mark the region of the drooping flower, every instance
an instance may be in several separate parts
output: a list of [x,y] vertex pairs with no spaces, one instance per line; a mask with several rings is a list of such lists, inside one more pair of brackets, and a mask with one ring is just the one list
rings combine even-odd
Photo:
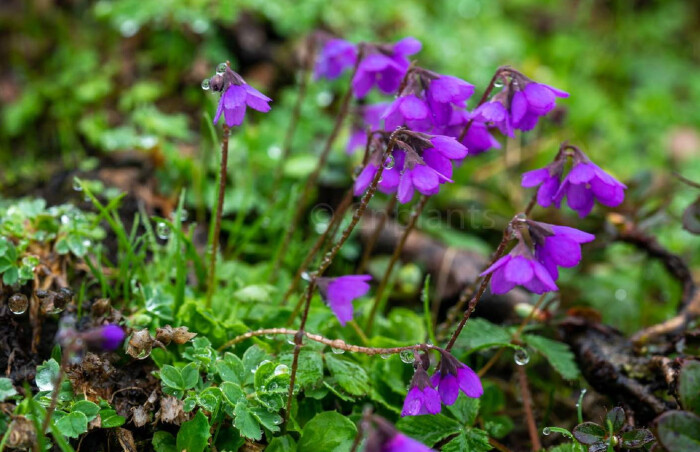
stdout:
[[111,351],[118,349],[122,343],[126,335],[123,329],[117,325],[110,324],[104,326],[96,327],[80,333],[80,337],[87,346],[91,348],[106,350]]
[[501,133],[512,138],[515,136],[514,130],[510,113],[504,103],[507,99],[501,92],[495,96],[492,100],[483,104],[475,109],[472,113],[472,119],[479,122],[488,123],[498,128]]
[[582,219],[589,214],[593,207],[595,200],[608,207],[618,206],[624,199],[624,191],[627,187],[597,166],[580,150],[573,155],[574,165],[552,198],[557,204],[565,197],[570,208],[576,211]]
[[360,173],[356,179],[354,185],[354,195],[359,196],[363,194],[371,184],[381,164],[384,168],[381,177],[377,187],[382,192],[386,194],[394,193],[399,185],[399,181],[405,158],[405,152],[397,149],[393,150],[385,161],[381,163],[381,158],[383,154],[382,150],[378,149],[371,155],[367,164]]
[[428,107],[425,101],[414,94],[408,94],[399,97],[389,106],[382,116],[385,123],[385,130],[392,131],[401,126],[406,126],[413,131],[424,132],[430,131],[432,127],[431,111]]
[[433,120],[436,125],[445,125],[450,121],[452,113],[454,107],[461,108],[465,108],[465,102],[474,92],[474,86],[456,77],[447,75],[440,75],[430,82],[426,91],[426,98],[433,116]]
[[508,255],[502,257],[480,275],[483,276],[493,273],[491,281],[491,291],[495,294],[501,294],[506,293],[515,287],[519,285],[524,287],[533,293],[540,294],[558,289],[547,268],[535,258],[530,250],[519,236],[519,242]]
[[239,125],[243,122],[247,107],[262,112],[268,112],[270,109],[269,103],[271,99],[246,83],[242,77],[236,73],[226,64],[222,63],[225,68],[221,73],[217,72],[215,76],[210,79],[203,82],[203,87],[210,86],[214,92],[222,92],[213,122],[217,124],[222,114],[224,115],[226,125],[230,127]]
[[581,261],[581,244],[590,242],[595,239],[595,235],[569,227],[549,224],[527,220],[530,236],[532,237],[537,260],[545,266],[554,280],[558,279],[558,270],[557,266],[564,267],[574,267]]
[[399,432],[396,428],[383,418],[376,415],[371,416],[372,423],[369,427],[369,432],[365,447],[365,452],[431,452],[433,450],[418,441]]
[[539,186],[537,194],[537,201],[539,205],[546,208],[554,202],[558,209],[561,203],[554,201],[554,196],[559,189],[564,165],[564,159],[557,159],[545,167],[527,172],[522,175],[521,185],[526,188]]
[[386,94],[394,93],[398,88],[403,77],[410,64],[407,57],[420,51],[422,45],[415,38],[407,37],[392,45],[365,45],[365,55],[359,65],[356,73],[352,81],[353,92],[357,98],[364,98],[375,84],[380,91]]
[[336,316],[341,325],[344,325],[353,318],[353,301],[367,293],[370,287],[368,283],[372,278],[370,275],[349,275],[341,277],[333,278],[320,277],[315,280],[322,297]]
[[331,38],[326,41],[317,59],[314,71],[314,79],[325,78],[331,80],[335,79],[341,76],[344,71],[354,66],[357,59],[357,49],[354,44],[344,40],[336,38]]
[[412,416],[428,414],[436,414],[440,412],[441,408],[440,395],[432,386],[426,370],[419,360],[416,360],[415,367],[415,372],[407,395],[402,409],[401,416]]
[[[482,122],[475,120],[471,122],[464,139],[460,142],[468,149],[468,155],[473,156],[484,152],[492,148],[500,149],[501,145],[490,133],[487,126]],[[435,129],[435,133],[446,136],[453,137],[458,139],[461,135],[464,128],[469,121],[471,114],[465,110],[453,109],[450,119],[446,125]]]
[[[403,204],[408,203],[412,198],[415,190],[419,191],[422,195],[430,196],[438,193],[441,181],[452,182],[449,177],[439,172],[431,166],[414,152],[407,150],[403,171],[399,182],[397,196],[398,201]],[[435,165],[444,162],[436,155],[432,153],[433,160],[428,159]],[[432,154],[428,153],[429,157]]]
[[431,385],[437,389],[444,405],[450,405],[454,404],[458,397],[460,389],[467,397],[477,398],[483,395],[483,387],[479,377],[471,368],[460,362],[449,353],[441,351],[441,360],[437,370],[431,378]]
[[381,128],[382,117],[389,105],[388,101],[381,103],[367,105],[359,107],[357,116],[362,120],[354,123],[346,149],[347,153],[351,154],[359,148],[364,148],[367,140],[367,128],[373,131]]
[[538,118],[547,114],[556,106],[556,97],[564,98],[569,97],[568,93],[548,85],[534,82],[524,77],[513,78],[517,83],[518,89],[515,90],[511,101],[511,108],[513,127],[525,131],[531,130],[536,125]]

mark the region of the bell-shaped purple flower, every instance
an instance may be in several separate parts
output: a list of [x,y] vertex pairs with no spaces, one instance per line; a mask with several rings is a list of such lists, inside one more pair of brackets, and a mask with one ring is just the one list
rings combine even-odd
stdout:
[[581,261],[581,244],[590,242],[595,239],[595,235],[569,227],[549,224],[527,220],[530,235],[533,240],[536,259],[545,266],[554,280],[558,279],[558,266],[563,267],[574,267]]
[[364,428],[368,428],[369,432],[365,446],[364,452],[430,452],[433,450],[412,438],[405,435],[397,431],[396,428],[383,418],[376,415],[371,415],[371,423]]
[[[428,165],[428,161],[437,166],[444,171],[448,168],[451,174],[451,168],[447,159],[441,158],[437,151],[433,152],[426,150],[422,159],[416,155],[410,152],[407,154],[403,172],[402,172],[398,187],[397,198],[400,203],[404,204],[409,202],[413,198],[414,190],[418,190],[421,194],[429,196],[439,193],[439,187],[442,181],[452,182],[447,175],[441,173],[433,167]],[[447,160],[447,166],[444,165]]]
[[436,414],[440,412],[441,408],[440,395],[431,385],[430,381],[425,369],[419,364],[418,364],[402,409],[401,416],[412,416],[428,414]]
[[357,59],[357,49],[354,44],[344,40],[336,38],[333,38],[326,41],[317,59],[314,71],[314,79],[325,78],[331,80],[335,79],[341,76],[344,71],[354,66]]
[[503,102],[504,98],[497,95],[490,101],[485,103],[478,107],[472,112],[471,117],[474,121],[491,124],[499,129],[501,133],[512,138],[515,137],[514,129],[510,113]]
[[386,194],[394,193],[398,187],[402,169],[404,164],[405,152],[395,149],[390,156],[385,162],[381,163],[380,162],[382,151],[376,151],[370,158],[368,163],[355,180],[354,187],[354,195],[359,196],[363,194],[371,184],[379,168],[380,164],[384,166],[381,178],[378,184],[378,189],[382,192]]
[[90,348],[112,351],[118,349],[122,343],[126,335],[123,329],[117,325],[110,324],[104,326],[96,327],[80,333],[80,337],[85,344]]
[[397,434],[384,443],[382,448],[378,450],[382,452],[429,452],[434,450],[416,440],[398,432]]
[[540,294],[558,289],[547,268],[536,259],[522,240],[519,242],[508,255],[502,257],[480,275],[483,276],[493,273],[491,281],[491,291],[495,294],[501,294],[506,293],[515,287],[519,285],[524,287],[533,293]]
[[270,109],[269,103],[271,99],[246,83],[241,76],[230,69],[227,65],[224,73],[216,75],[210,79],[210,84],[213,90],[222,93],[213,122],[217,124],[222,114],[224,115],[227,126],[231,127],[239,125],[243,122],[247,107],[262,112],[268,112]]
[[437,389],[444,405],[450,405],[454,404],[458,397],[460,389],[467,397],[477,398],[483,395],[483,388],[480,378],[472,369],[460,362],[448,352],[441,352],[441,360],[438,369],[431,378],[431,385]]
[[552,163],[543,168],[527,172],[522,175],[521,185],[526,188],[539,186],[537,194],[537,201],[539,205],[546,208],[554,202],[559,209],[560,203],[555,201],[554,197],[559,189],[564,165],[564,160],[558,159]]
[[407,57],[418,52],[421,48],[420,42],[411,37],[407,37],[392,45],[366,45],[365,50],[367,54],[362,60],[352,81],[353,92],[357,98],[364,98],[375,84],[384,94],[390,94],[396,91],[410,63]]
[[593,207],[595,200],[608,207],[618,206],[624,199],[624,191],[627,187],[600,168],[579,151],[574,156],[574,165],[554,195],[553,200],[558,203],[565,197],[570,208],[576,211],[582,219],[589,214]]
[[434,123],[438,125],[444,125],[450,122],[453,107],[461,108],[465,108],[465,102],[474,92],[474,86],[456,77],[445,75],[441,75],[431,81],[426,91],[426,98],[433,116]]
[[356,299],[364,295],[368,292],[370,287],[368,283],[372,278],[370,275],[349,275],[335,278],[330,278],[320,277],[315,280],[322,297],[336,316],[341,325],[345,325],[348,321],[352,320],[354,311],[352,302]]
[[[500,149],[501,145],[490,133],[487,126],[482,122],[474,120],[471,124],[464,138],[461,143],[466,147],[470,156],[478,155],[492,148]],[[455,138],[459,138],[463,130],[470,118],[470,113],[464,110],[453,109],[450,120],[447,125],[436,129],[435,133]]]
[[432,128],[431,111],[428,107],[425,101],[414,94],[408,94],[397,98],[388,108],[383,115],[386,130],[391,131],[395,130],[399,126],[406,126],[413,131],[426,132]]
[[570,96],[565,92],[548,85],[516,78],[518,88],[522,82],[525,84],[524,88],[515,90],[511,102],[512,123],[514,128],[525,131],[531,130],[536,124],[539,117],[548,114],[555,106],[557,97],[565,98]]

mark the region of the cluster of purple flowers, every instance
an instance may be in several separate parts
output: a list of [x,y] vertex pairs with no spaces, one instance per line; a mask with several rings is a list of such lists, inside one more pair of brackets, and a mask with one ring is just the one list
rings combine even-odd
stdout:
[[450,405],[455,403],[461,390],[467,397],[478,398],[483,394],[483,387],[477,374],[470,368],[456,359],[448,352],[441,350],[441,358],[438,368],[432,377],[428,377],[429,360],[426,354],[414,362],[415,373],[402,409],[401,416],[411,416],[429,414],[438,414],[441,410],[441,404]]
[[[502,257],[480,275],[484,276],[492,273],[491,290],[494,294],[504,294],[519,285],[534,293],[538,294],[559,290],[555,282],[558,277],[558,267],[573,267],[581,261],[581,244],[594,240],[595,236],[574,228],[547,224],[530,220],[524,220],[516,225],[522,229],[515,232],[519,242],[508,255]],[[531,242],[531,246],[523,237],[525,229]]]

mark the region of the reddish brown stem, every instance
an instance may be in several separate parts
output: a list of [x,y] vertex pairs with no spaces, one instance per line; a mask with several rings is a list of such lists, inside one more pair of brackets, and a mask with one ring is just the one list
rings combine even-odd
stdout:
[[217,250],[219,245],[221,225],[225,194],[227,170],[228,153],[230,129],[227,125],[223,125],[223,137],[221,145],[221,152],[220,177],[215,219],[215,223],[212,241],[210,245],[210,256],[209,271],[207,289],[206,304],[207,308],[211,308],[212,300],[216,278],[215,276],[216,272]]
[[525,416],[531,443],[532,452],[536,452],[542,449],[542,445],[539,438],[539,434],[532,409],[532,399],[528,383],[527,375],[524,366],[516,365],[519,383]]

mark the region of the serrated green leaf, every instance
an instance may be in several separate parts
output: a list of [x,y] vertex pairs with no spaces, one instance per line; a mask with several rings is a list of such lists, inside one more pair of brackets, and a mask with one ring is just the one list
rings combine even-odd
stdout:
[[470,350],[475,350],[493,347],[507,346],[511,346],[511,334],[503,328],[484,319],[478,318],[473,318],[468,322],[458,338],[456,344],[457,347]]
[[[323,360],[321,355],[318,351],[312,350],[302,349],[299,355],[296,379],[296,384],[302,387],[306,387],[314,385],[323,378]],[[291,368],[293,356],[292,354],[281,355],[279,361]]]
[[219,404],[223,396],[221,389],[217,387],[209,387],[204,390],[197,396],[198,402],[203,408],[211,413],[215,411]]
[[461,431],[462,427],[461,423],[440,413],[435,415],[407,416],[402,418],[396,423],[396,427],[403,432],[412,437],[431,447],[435,445],[437,442]]
[[236,405],[234,411],[234,425],[240,432],[242,436],[255,440],[260,440],[262,437],[262,433],[260,425],[250,411],[246,401],[239,401]]
[[65,436],[71,438],[76,438],[87,431],[88,419],[84,413],[77,411],[76,412],[72,412],[58,420],[56,424],[57,429]]
[[232,353],[228,352],[224,355],[224,359],[217,360],[216,367],[218,373],[223,382],[228,381],[239,384],[243,383],[244,379],[244,372],[245,372],[243,363],[240,358]]
[[480,404],[480,399],[467,397],[461,390],[455,403],[447,407],[460,422],[462,422],[462,425],[469,426],[473,425],[479,412]]
[[97,415],[100,410],[99,406],[92,402],[86,400],[82,400],[75,403],[72,408],[71,412],[79,411],[86,415],[88,422],[93,420]]
[[13,396],[17,394],[17,392],[12,383],[12,381],[8,378],[2,377],[0,380],[0,402],[4,402],[8,398]]
[[282,417],[277,414],[278,413],[268,411],[266,408],[256,407],[250,410],[253,415],[259,422],[262,425],[269,430],[273,432],[278,432],[280,429],[280,425],[282,422]]
[[155,452],[177,452],[176,440],[174,436],[168,432],[162,431],[158,431],[154,433],[151,443]]
[[246,396],[244,392],[238,384],[230,382],[224,382],[220,387],[222,393],[225,401],[229,403],[230,405],[235,406],[241,399],[245,399]]
[[179,371],[180,373],[184,384],[183,389],[191,389],[195,387],[199,380],[199,366],[194,363],[190,363]]
[[208,440],[211,435],[209,422],[207,417],[199,410],[194,418],[182,424],[176,438],[176,447],[178,451],[197,452],[202,452],[208,446]]
[[488,434],[482,430],[474,428],[464,430],[456,437],[443,446],[442,451],[445,452],[460,452],[464,451],[475,452],[486,452],[493,449],[489,442]]
[[185,383],[181,373],[178,369],[173,366],[169,365],[165,365],[160,371],[160,375],[162,382],[164,385],[174,389],[183,390],[185,389]]
[[336,412],[332,411],[319,413],[315,416],[304,426],[300,440],[298,444],[298,450],[306,452],[344,452],[349,451],[355,438],[357,431],[355,424],[346,417]]
[[53,390],[56,381],[59,374],[60,367],[57,361],[53,359],[50,359],[37,367],[37,372],[35,377],[35,381],[39,391],[49,391]]
[[125,418],[117,414],[115,410],[111,409],[102,409],[99,413],[102,428],[113,428],[122,426],[125,422]]
[[686,361],[680,372],[679,381],[679,392],[681,404],[685,410],[700,415],[700,362],[696,361]]
[[326,355],[325,360],[328,368],[331,374],[339,385],[341,387],[350,394],[357,396],[364,395],[368,393],[370,389],[369,378],[367,374],[363,368],[357,364],[347,359],[341,358],[331,355]]
[[543,355],[557,372],[565,379],[572,380],[579,378],[580,372],[575,360],[575,358],[568,345],[561,342],[548,339],[541,336],[525,334],[522,339],[532,348]]

